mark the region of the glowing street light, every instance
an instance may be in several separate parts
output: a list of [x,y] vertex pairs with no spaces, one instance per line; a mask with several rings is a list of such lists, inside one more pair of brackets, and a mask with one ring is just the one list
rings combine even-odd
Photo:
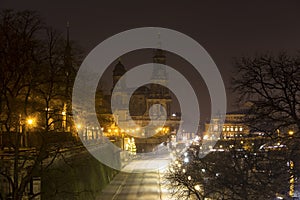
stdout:
[[26,129],[28,130],[26,132],[25,130],[25,135],[21,137],[23,137],[23,138],[21,142],[22,142],[22,146],[23,144],[26,148],[28,144],[29,135],[28,135],[31,128],[32,127],[34,127],[36,122],[36,120],[34,118],[30,117],[28,118],[27,118],[25,122],[28,128],[26,128],[26,125],[25,128]]
[[187,157],[185,157],[184,160],[185,163],[188,163],[189,162],[189,158]]
[[34,126],[35,122],[35,119],[33,118],[28,118],[26,121],[26,123],[30,126]]
[[33,119],[28,119],[27,122],[30,126],[31,125],[33,124]]
[[294,135],[294,131],[293,130],[289,130],[288,133],[291,137],[292,136]]
[[80,130],[82,126],[80,125],[82,124],[77,124],[76,128],[77,126],[77,130]]
[[198,185],[198,184],[194,186],[195,190],[200,191],[201,188],[200,185]]

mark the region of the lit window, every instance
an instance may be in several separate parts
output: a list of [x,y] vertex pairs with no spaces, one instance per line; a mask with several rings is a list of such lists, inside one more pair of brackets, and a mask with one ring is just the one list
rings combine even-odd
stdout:
[[226,130],[229,131],[229,127],[227,126]]
[[234,130],[232,126],[231,125],[231,129],[229,130],[233,131]]
[[239,131],[243,131],[243,128],[241,127],[240,126]]

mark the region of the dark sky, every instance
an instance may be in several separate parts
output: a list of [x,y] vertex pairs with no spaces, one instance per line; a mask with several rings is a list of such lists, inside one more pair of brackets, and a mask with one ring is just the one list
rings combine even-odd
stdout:
[[[215,61],[221,72],[227,87],[229,87],[230,78],[232,75],[232,58],[247,55],[255,55],[256,53],[286,51],[294,53],[300,49],[300,1],[276,1],[272,0],[258,1],[176,1],[141,1],[143,0],[136,1],[132,0],[124,1],[69,1],[56,0],[48,1],[28,0],[24,1],[6,0],[1,0],[0,4],[1,8],[10,8],[19,10],[28,9],[39,11],[42,16],[48,24],[65,32],[66,22],[69,21],[71,26],[71,39],[77,41],[88,52],[99,43],[108,37],[125,30],[138,27],[151,26],[163,27],[173,29],[179,31],[188,35],[196,40],[205,48]],[[229,108],[233,110],[232,104],[234,100],[234,96],[229,93]]]

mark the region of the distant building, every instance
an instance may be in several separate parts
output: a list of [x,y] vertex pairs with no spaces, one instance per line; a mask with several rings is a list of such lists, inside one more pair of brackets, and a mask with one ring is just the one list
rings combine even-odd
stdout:
[[[140,87],[134,91],[126,86],[126,80],[122,80],[119,85],[117,83],[126,72],[126,69],[120,60],[115,66],[113,72],[113,84],[114,96],[111,94],[107,95],[101,94],[101,90],[96,101],[96,108],[98,112],[98,118],[102,127],[104,127],[104,134],[111,137],[116,136],[123,137],[134,136],[138,151],[144,152],[153,150],[157,144],[167,141],[172,133],[175,135],[180,123],[180,113],[172,114],[171,112],[172,98],[169,89],[163,86],[168,84],[168,79],[165,67],[160,66],[156,66],[152,73],[152,80],[156,84],[150,84]],[[153,64],[166,64],[166,59],[165,52],[159,48],[154,51]],[[115,98],[112,100],[117,103],[117,108],[115,112],[117,119],[113,120],[111,108],[111,98]],[[156,126],[156,125],[165,120],[161,118],[165,109],[166,113],[166,122],[162,127]],[[129,100],[129,113],[128,108],[124,103]],[[164,109],[163,110],[155,104],[160,104]],[[146,126],[152,121],[152,126]],[[127,95],[131,92],[133,92],[132,96]],[[149,145],[144,148],[144,143]],[[115,127],[123,127],[117,130]],[[134,122],[130,121],[130,116]],[[150,118],[149,113],[152,117],[152,120]],[[152,114],[148,112],[152,110]]]
[[237,111],[231,112],[226,113],[226,115],[225,120],[223,126],[220,122],[220,118],[218,117],[213,117],[210,122],[206,122],[205,125],[205,131],[203,135],[203,138],[208,140],[213,139],[211,140],[220,139],[229,139],[249,136],[250,131],[248,127],[244,122],[247,110],[241,110]]

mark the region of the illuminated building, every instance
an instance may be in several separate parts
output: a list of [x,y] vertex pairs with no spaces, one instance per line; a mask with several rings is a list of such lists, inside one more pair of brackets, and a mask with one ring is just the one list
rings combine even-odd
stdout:
[[[170,140],[170,134],[176,134],[180,120],[180,114],[175,115],[171,113],[171,108],[172,100],[171,95],[167,87],[161,85],[167,85],[168,80],[166,70],[164,67],[160,66],[155,67],[152,73],[152,80],[156,84],[150,84],[140,87],[134,91],[126,86],[126,79],[120,79],[126,72],[125,67],[119,59],[113,70],[113,87],[114,95],[105,95],[99,91],[99,93],[96,108],[98,112],[98,118],[101,124],[104,128],[104,135],[113,124],[122,128],[125,137],[133,135],[138,152],[145,152],[152,151],[159,144]],[[166,59],[165,52],[159,49],[154,50],[153,64],[166,64]],[[113,98],[117,108],[115,112],[116,119],[113,118],[110,107],[111,98]],[[164,120],[159,117],[165,113],[159,106],[155,104],[160,104],[164,109],[166,113],[166,121],[163,126],[155,126],[162,123]],[[126,107],[125,102],[129,100],[129,109]],[[150,121],[152,122],[152,126],[147,126]],[[132,96],[129,96],[131,90],[133,92]],[[130,121],[130,116],[134,122]],[[151,120],[149,115],[153,116]],[[116,84],[120,80],[120,84]],[[116,135],[115,136],[120,137],[120,135]]]
[[[220,122],[220,121],[219,117],[215,117],[209,122],[205,123],[205,131],[203,135],[203,138],[207,140],[224,139],[231,139],[240,137],[244,137],[249,135],[249,129],[247,125],[243,123],[243,120],[246,114],[245,115],[246,110],[240,110],[242,111],[227,112],[226,115],[225,120],[223,126]],[[221,132],[221,135],[218,134]]]

